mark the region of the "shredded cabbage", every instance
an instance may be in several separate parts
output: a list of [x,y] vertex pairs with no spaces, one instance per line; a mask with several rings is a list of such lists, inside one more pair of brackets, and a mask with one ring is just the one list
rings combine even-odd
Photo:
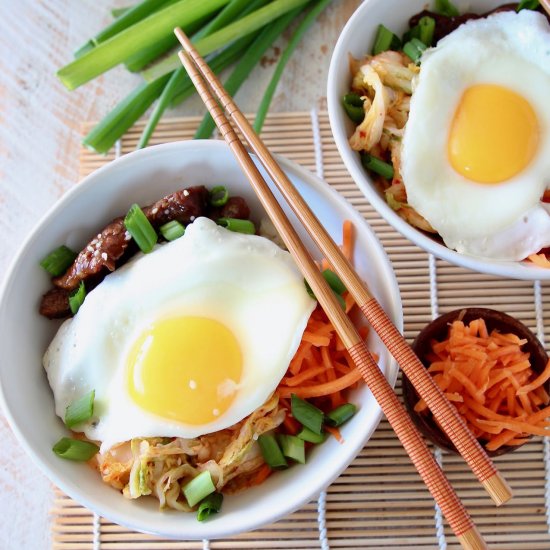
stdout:
[[137,438],[114,446],[106,452],[97,455],[97,465],[104,482],[122,491],[125,497],[134,499],[151,494],[158,499],[160,508],[170,508],[187,512],[191,511],[180,488],[203,471],[208,470],[218,491],[227,488],[229,493],[247,487],[248,476],[263,465],[264,461],[256,441],[259,435],[274,429],[284,421],[285,411],[279,408],[278,396],[273,395],[267,402],[238,424],[227,429],[193,439],[175,438],[167,440],[160,438]]
[[428,232],[436,233],[430,224],[411,207],[407,203],[406,190],[401,177],[401,143],[410,108],[410,100],[414,87],[414,78],[420,69],[402,52],[386,51],[374,56],[368,56],[362,60],[349,59],[353,77],[351,89],[362,97],[365,116],[349,140],[352,149],[367,152],[385,160],[391,160],[394,170],[394,176],[390,184],[381,177],[378,181],[391,208],[412,225]]

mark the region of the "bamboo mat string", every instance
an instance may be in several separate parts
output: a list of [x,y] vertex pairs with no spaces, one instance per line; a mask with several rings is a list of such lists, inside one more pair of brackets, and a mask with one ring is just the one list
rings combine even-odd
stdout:
[[207,539],[203,539],[202,542],[203,547],[202,545],[203,550],[210,550],[210,541]]
[[[545,508],[548,531],[550,535],[550,439],[547,437],[543,437],[543,450],[545,469]],[[540,281],[534,281],[534,295],[536,322],[537,336],[543,346],[545,346],[544,323],[543,305],[542,302],[541,285]]]
[[101,519],[95,512],[93,515],[93,550],[100,550],[101,546]]
[[[428,260],[430,287],[431,318],[436,319],[439,315],[438,285],[437,282],[437,267],[436,260],[433,254],[428,254]],[[447,550],[447,543],[445,535],[442,511],[437,503],[434,503],[434,515],[436,531],[436,535],[438,542],[439,550]],[[434,451],[434,456],[439,466],[443,469],[443,456],[440,449],[436,448]]]
[[[324,175],[322,140],[319,123],[319,117],[316,109],[312,108],[310,112],[316,168],[316,173],[319,178],[323,179]],[[318,511],[318,521],[319,539],[321,547],[321,550],[330,550],[326,525],[326,491],[322,491],[318,498],[317,513]]]

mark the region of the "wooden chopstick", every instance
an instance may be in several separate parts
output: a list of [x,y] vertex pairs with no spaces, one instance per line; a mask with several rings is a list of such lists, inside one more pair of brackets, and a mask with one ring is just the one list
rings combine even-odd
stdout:
[[437,421],[498,507],[513,496],[510,488],[478,441],[466,426],[455,407],[447,400],[443,393],[383,310],[375,298],[371,296],[364,283],[290,181],[227,92],[184,34],[176,30],[176,35],[184,48],[189,54],[221,103],[229,117],[233,120],[298,218],[340,277],[367,319],[396,360],[419,394],[425,401]]
[[543,8],[548,15],[550,15],[550,0],[540,0],[540,3]]
[[[193,57],[182,51],[179,55],[201,98],[210,112],[222,135],[230,147],[275,226],[351,356],[354,362],[396,433],[421,476],[463,547],[469,549],[482,549],[487,547],[471,518],[389,384],[379,369],[354,325],[342,309],[301,240],[243,145],[206,84],[200,71],[206,64],[196,51]],[[193,47],[180,29],[176,29],[176,34],[186,50]]]

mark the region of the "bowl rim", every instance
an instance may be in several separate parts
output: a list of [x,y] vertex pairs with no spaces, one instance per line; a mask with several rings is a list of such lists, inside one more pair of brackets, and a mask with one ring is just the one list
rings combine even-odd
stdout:
[[[185,150],[229,150],[224,142],[217,140],[187,140],[153,146],[129,153],[99,168],[71,187],[40,219],[26,237],[12,260],[0,289],[0,315],[3,309],[4,296],[13,283],[14,274],[20,261],[43,226],[75,196],[85,192],[98,178],[102,178],[112,170],[141,158],[159,156],[172,149],[185,155]],[[79,487],[66,480],[57,470],[52,470],[42,458],[42,453],[34,449],[19,427],[7,404],[3,385],[0,379],[0,405],[9,424],[19,443],[37,466],[53,483],[72,498],[97,514],[130,529],[169,538],[194,540],[204,538],[204,531],[183,532],[182,529],[166,531],[134,523],[128,514],[110,508],[106,511],[102,509],[101,501],[96,498],[90,499]],[[378,262],[378,268],[385,272],[389,304],[388,314],[399,330],[403,331],[403,319],[400,293],[391,263],[377,236],[362,216],[333,188],[316,175],[297,164],[283,157],[275,155],[277,160],[285,171],[298,177],[308,186],[325,195],[331,202],[345,206],[347,216],[379,246],[375,257],[384,258],[386,262]],[[250,520],[244,526],[240,524],[224,530],[216,529],[216,522],[208,523],[208,539],[221,538],[260,528],[269,523],[277,520],[303,506],[334,481],[357,455],[375,431],[382,416],[380,406],[376,402],[367,427],[363,429],[357,445],[349,449],[345,463],[334,471],[315,488],[297,492],[297,499],[290,504],[283,504],[276,514],[257,508],[255,514],[249,514]],[[390,355],[385,376],[393,387],[396,382],[398,370],[395,360]]]
[[349,48],[349,37],[356,33],[361,33],[363,20],[367,19],[371,5],[379,0],[364,0],[353,13],[341,32],[331,57],[327,82],[327,104],[330,128],[339,153],[353,180],[363,194],[381,216],[402,235],[427,252],[452,264],[477,272],[507,278],[523,280],[550,280],[550,270],[520,262],[491,260],[469,255],[461,254],[428,236],[405,221],[388,205],[370,180],[365,170],[356,163],[357,152],[352,150],[348,142],[348,136],[343,122],[345,114],[340,102],[337,77],[338,69],[343,62],[347,63]]

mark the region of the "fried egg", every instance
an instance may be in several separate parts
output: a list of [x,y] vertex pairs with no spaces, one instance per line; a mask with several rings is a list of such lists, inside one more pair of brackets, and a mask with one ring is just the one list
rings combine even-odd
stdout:
[[406,187],[408,201],[439,233],[447,246],[462,253],[503,260],[520,260],[550,244],[550,213],[541,202],[545,189],[550,186],[550,109],[547,101],[550,96],[550,28],[544,15],[528,10],[519,13],[505,12],[465,23],[423,55],[420,72],[415,83],[403,141],[401,173]]
[[102,442],[102,452],[116,443],[139,437],[159,436],[192,438],[228,427],[241,420],[263,404],[276,388],[298,346],[315,303],[306,292],[302,276],[288,253],[263,237],[233,233],[203,217],[189,226],[184,237],[157,247],[151,254],[138,256],[106,277],[102,283],[89,293],[75,317],[63,322],[42,360],[54,394],[56,414],[62,418],[68,405],[91,390],[95,390],[94,418],[78,428],[90,439]]

